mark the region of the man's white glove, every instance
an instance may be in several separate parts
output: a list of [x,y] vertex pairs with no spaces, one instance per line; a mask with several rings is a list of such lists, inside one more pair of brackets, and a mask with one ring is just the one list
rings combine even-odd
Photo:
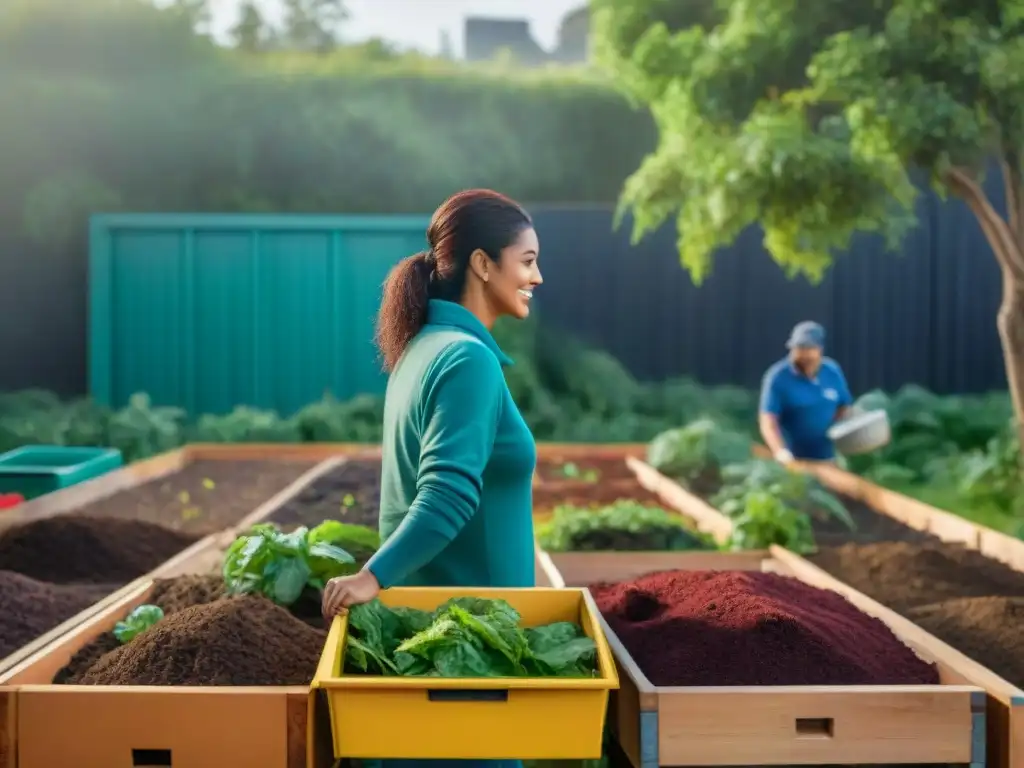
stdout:
[[794,461],[794,455],[787,449],[783,448],[775,453],[774,456],[775,460],[781,464],[788,465]]

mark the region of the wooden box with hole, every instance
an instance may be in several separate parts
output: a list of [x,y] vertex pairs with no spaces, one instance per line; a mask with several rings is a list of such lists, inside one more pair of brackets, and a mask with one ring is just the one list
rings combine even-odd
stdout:
[[[982,689],[965,683],[965,675],[933,649],[896,633],[925,660],[937,663],[942,684],[915,686],[782,686],[662,687],[653,685],[605,620],[601,619],[618,668],[621,688],[613,693],[609,713],[610,728],[633,768],[653,768],[657,766],[877,764],[906,763],[964,763],[980,768],[985,764],[985,695]],[[805,573],[791,564],[807,562],[780,549],[781,558],[765,553],[570,553],[555,557],[538,552],[538,567],[546,582],[556,587],[585,586],[596,581],[623,581],[657,570],[710,570],[773,571],[808,581]]]

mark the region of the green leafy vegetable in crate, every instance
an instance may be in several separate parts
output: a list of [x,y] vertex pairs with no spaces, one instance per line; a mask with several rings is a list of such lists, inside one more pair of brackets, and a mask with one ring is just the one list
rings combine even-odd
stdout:
[[590,508],[565,505],[556,508],[551,519],[537,526],[536,537],[542,548],[552,552],[577,551],[677,551],[714,549],[715,545],[709,538],[688,528],[683,517],[660,508],[648,506],[633,500],[624,499],[607,506]]
[[137,607],[123,620],[116,623],[113,632],[116,639],[123,644],[127,643],[156,624],[164,618],[164,611],[157,605],[145,604]]
[[535,628],[522,628],[520,614],[504,600],[476,598],[452,598],[432,613],[408,608],[386,606],[377,600],[350,609],[345,656],[345,672],[352,674],[451,677],[589,677],[596,675],[596,645],[575,623],[559,622]]
[[260,593],[285,606],[295,603],[307,588],[322,590],[327,581],[337,576],[348,575],[357,571],[379,546],[379,535],[369,528],[332,521],[326,521],[312,529],[302,526],[286,534],[274,523],[257,524],[246,534],[236,539],[225,553],[223,569],[224,580],[229,594]]

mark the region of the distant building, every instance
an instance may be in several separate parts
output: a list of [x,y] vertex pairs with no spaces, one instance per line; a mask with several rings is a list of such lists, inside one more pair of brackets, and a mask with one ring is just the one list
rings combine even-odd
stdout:
[[548,54],[532,37],[528,20],[467,17],[465,21],[465,56],[467,61],[483,61],[492,60],[504,51],[509,53],[515,61],[525,66],[538,66],[550,60]]
[[565,15],[561,23],[556,50],[548,53],[533,39],[528,20],[467,17],[465,21],[465,56],[467,61],[490,61],[506,52],[515,61],[524,66],[537,66],[550,62],[572,64],[583,63],[588,60],[589,38],[589,8],[585,5]]
[[588,61],[589,45],[589,7],[585,5],[566,14],[561,23],[558,35],[558,45],[554,53],[554,58],[563,63],[582,63]]

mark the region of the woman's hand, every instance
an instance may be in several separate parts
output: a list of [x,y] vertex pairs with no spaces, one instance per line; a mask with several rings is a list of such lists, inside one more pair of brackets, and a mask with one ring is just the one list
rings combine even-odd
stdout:
[[377,596],[380,591],[380,585],[373,573],[369,569],[364,569],[352,576],[336,577],[328,581],[323,592],[322,603],[322,611],[325,621],[331,621],[335,616],[345,613],[349,607],[369,602]]

